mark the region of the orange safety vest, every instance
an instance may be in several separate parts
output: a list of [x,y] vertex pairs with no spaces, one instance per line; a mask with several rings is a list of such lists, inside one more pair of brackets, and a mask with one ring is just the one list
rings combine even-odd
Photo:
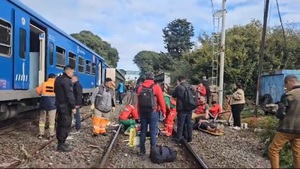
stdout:
[[43,97],[53,97],[55,96],[54,89],[54,84],[55,78],[49,78],[48,80],[40,85],[36,88],[37,93]]

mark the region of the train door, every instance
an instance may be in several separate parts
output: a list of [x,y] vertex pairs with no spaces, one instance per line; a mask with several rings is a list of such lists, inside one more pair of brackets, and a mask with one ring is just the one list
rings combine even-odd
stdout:
[[98,71],[97,75],[98,79],[96,80],[98,80],[97,85],[103,84],[102,83],[102,77],[103,79],[102,72],[102,63],[99,59],[98,61]]
[[42,27],[32,23],[31,25],[30,23],[30,51],[29,55],[30,59],[30,65],[29,69],[30,77],[30,88],[34,88],[38,86],[40,84],[45,81],[45,63],[46,55],[45,57],[46,45],[46,37],[45,39],[46,34]]
[[16,89],[28,89],[29,87],[29,59],[28,55],[29,51],[29,20],[30,20],[28,15],[24,12],[19,10],[15,10],[13,11],[14,17],[14,30],[13,39],[14,43],[13,54],[14,61],[13,66],[13,73],[14,77],[13,88]]

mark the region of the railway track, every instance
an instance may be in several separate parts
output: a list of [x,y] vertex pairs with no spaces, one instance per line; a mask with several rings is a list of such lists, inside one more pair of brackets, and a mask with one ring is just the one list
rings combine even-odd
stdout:
[[[95,167],[104,168],[113,168],[115,167],[112,161],[113,161],[112,158],[115,154],[114,155],[115,152],[120,153],[125,153],[121,150],[118,150],[116,146],[118,144],[120,144],[121,140],[125,138],[124,135],[121,134],[121,130],[123,126],[124,125],[120,125],[117,130],[115,135],[112,139],[108,148],[107,149],[105,154],[104,154],[99,166],[95,166]],[[184,148],[184,153],[180,155],[182,155],[186,157],[188,157],[187,156],[192,158],[191,163],[194,163],[190,166],[193,166],[197,168],[200,168],[207,169],[208,167],[204,161],[204,160],[199,157],[195,152],[188,142],[184,140],[182,143],[182,144]],[[135,154],[131,157],[136,158],[136,162],[137,161],[139,160],[137,154]],[[126,168],[129,167],[137,167],[135,166],[128,166],[128,165],[124,167]],[[134,93],[131,93],[131,98],[134,97]],[[173,133],[176,133],[176,128],[174,128]],[[169,139],[170,141],[170,138],[165,137],[164,140]],[[129,100],[128,99],[127,104],[130,103],[131,100]],[[182,147],[181,145],[177,145],[178,147]],[[131,149],[128,147],[126,147],[126,149]],[[128,154],[125,154],[125,158],[127,155]],[[118,168],[121,166],[117,166]],[[163,137],[165,136],[160,136]],[[183,152],[178,152],[181,153]],[[143,167],[146,168],[148,167]]]
[[[27,126],[31,124],[35,119],[35,115],[36,115],[39,108],[36,108],[28,110],[20,112],[19,111],[19,116],[17,118],[9,119],[6,121],[2,122],[1,126],[0,127],[0,135],[2,135],[19,129]],[[27,116],[27,115],[34,116],[29,118]],[[25,118],[26,116],[27,118]]]
[[[56,140],[56,137],[53,137],[53,138],[34,148],[31,149],[33,150],[28,152],[25,150],[23,150],[26,158],[26,160],[30,160],[31,159],[43,149],[47,146],[49,145]],[[18,168],[18,166],[22,163],[21,159],[20,161],[17,161],[8,166],[7,168]],[[92,116],[91,112],[90,114],[88,114],[82,117],[81,122],[82,122],[88,119]],[[74,124],[72,124],[72,127],[74,127]]]

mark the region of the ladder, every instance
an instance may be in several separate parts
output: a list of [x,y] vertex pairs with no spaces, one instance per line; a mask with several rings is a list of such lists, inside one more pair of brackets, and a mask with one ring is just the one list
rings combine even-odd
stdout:
[[212,85],[218,86],[218,82],[219,66],[219,59],[221,47],[220,44],[220,37],[221,33],[220,26],[221,16],[213,15],[213,30],[211,43],[212,43],[212,78],[211,76],[212,81]]

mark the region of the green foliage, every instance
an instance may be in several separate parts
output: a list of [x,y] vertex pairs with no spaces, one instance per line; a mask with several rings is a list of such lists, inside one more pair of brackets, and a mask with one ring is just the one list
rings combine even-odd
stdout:
[[[265,123],[269,125],[265,125],[264,130],[265,128],[264,132],[261,133],[261,140],[264,144],[265,142],[265,149],[264,156],[267,157],[268,157],[268,148],[272,140],[276,133],[276,129],[278,124],[278,120],[276,117],[272,116],[267,116],[268,120],[268,121]],[[290,145],[288,142],[283,148],[280,153],[280,168],[293,168],[293,158]]]
[[117,64],[119,60],[119,55],[117,49],[110,46],[112,45],[105,41],[104,41],[98,36],[89,31],[83,30],[82,32],[71,34],[72,38],[73,37],[84,44],[88,47],[95,51],[98,54],[104,58],[108,64],[109,65],[113,67],[117,67]]
[[161,68],[160,61],[160,56],[157,52],[151,51],[147,51],[143,50],[145,51],[140,51],[140,52],[136,54],[133,60],[134,63],[138,66],[141,71],[141,74],[143,74],[148,71],[153,71],[151,72],[157,71]]
[[193,47],[194,43],[190,41],[192,36],[193,38],[194,34],[194,29],[191,23],[189,22],[185,19],[175,19],[166,26],[163,30],[163,35],[165,46],[169,54],[175,58],[181,58],[181,57],[184,52],[188,52]]

